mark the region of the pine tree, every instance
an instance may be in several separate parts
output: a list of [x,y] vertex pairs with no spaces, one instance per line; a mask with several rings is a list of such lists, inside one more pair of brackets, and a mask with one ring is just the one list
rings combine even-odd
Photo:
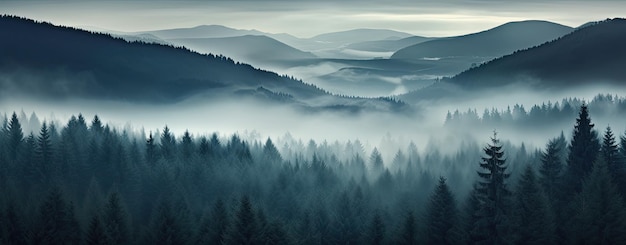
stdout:
[[529,164],[524,171],[519,182],[515,195],[515,203],[513,213],[516,236],[516,244],[554,244],[554,228],[553,218],[550,212],[549,205],[537,182],[534,171]]
[[15,163],[19,154],[24,137],[21,125],[19,121],[15,112],[14,112],[8,125],[8,140],[7,145],[9,157],[10,162]]
[[87,230],[86,237],[86,244],[91,245],[103,245],[110,244],[112,243],[107,243],[107,237],[105,233],[104,227],[101,220],[100,219],[99,215],[95,214],[97,215],[93,215],[92,219],[91,219]]
[[263,155],[266,160],[271,162],[274,163],[278,163],[282,162],[282,157],[273,143],[270,138],[268,138],[263,148]]
[[556,198],[561,192],[561,182],[563,165],[559,156],[560,154],[558,144],[558,139],[553,139],[548,142],[546,146],[546,151],[542,155],[540,170],[539,170],[541,175],[539,181],[546,195],[550,201],[551,206],[555,204]]
[[479,202],[478,219],[475,224],[476,230],[480,235],[483,240],[478,242],[485,244],[505,244],[510,233],[509,224],[510,192],[507,187],[506,180],[510,175],[506,171],[506,161],[504,158],[504,152],[495,132],[491,140],[493,142],[483,149],[487,157],[483,157],[479,166],[487,172],[477,171],[480,179],[477,191]]
[[614,182],[617,183],[624,177],[622,173],[624,172],[622,159],[619,153],[618,146],[615,140],[615,137],[610,127],[607,127],[603,138],[603,142],[601,148],[601,155],[605,163],[607,164],[608,170]]
[[52,177],[50,175],[53,170],[52,160],[53,148],[52,150],[51,136],[48,128],[46,122],[43,122],[40,132],[40,134],[37,140],[37,144],[35,150],[35,154],[37,165],[37,169],[39,176],[39,178],[45,181]]
[[444,177],[440,177],[439,182],[435,190],[430,199],[430,202],[427,208],[426,223],[426,236],[428,244],[452,244],[455,242],[451,240],[454,226],[458,221],[458,212],[456,208],[456,202],[446,183],[446,179]]
[[382,156],[378,150],[377,148],[374,148],[370,156],[370,165],[374,173],[380,173],[383,171],[384,167]]
[[38,224],[40,225],[34,238],[44,244],[78,244],[80,240],[80,233],[78,224],[74,216],[73,205],[66,203],[61,192],[58,188],[54,188],[40,207],[39,220]]
[[127,216],[126,212],[123,208],[119,197],[117,193],[111,193],[105,206],[104,207],[102,221],[106,234],[109,244],[126,244],[130,242],[130,230],[128,226]]
[[182,147],[182,155],[184,160],[189,160],[191,157],[194,150],[194,147],[192,138],[188,130],[186,130],[183,135],[181,147]]
[[406,214],[406,215],[400,229],[396,244],[403,245],[412,245],[417,244],[417,223],[414,215],[411,211]]
[[213,207],[209,215],[205,216],[196,238],[196,244],[222,244],[228,230],[229,225],[228,212],[224,204],[221,200],[218,200]]
[[153,165],[156,164],[156,160],[158,159],[156,147],[152,133],[150,131],[148,139],[146,141],[146,160],[149,165]]
[[164,159],[169,161],[173,160],[174,154],[176,150],[176,143],[174,135],[171,132],[168,126],[166,125],[161,135],[160,142],[160,146],[161,154]]
[[248,196],[244,196],[240,201],[239,208],[237,212],[234,217],[233,223],[229,230],[225,239],[224,244],[230,245],[239,244],[260,244],[259,238],[259,234],[260,228],[255,214],[252,205]]
[[375,211],[370,224],[367,235],[369,240],[365,243],[367,244],[376,245],[382,245],[385,238],[386,227],[382,218],[382,217],[379,210]]
[[186,231],[183,230],[183,225],[174,211],[171,205],[168,201],[164,200],[158,207],[157,211],[152,223],[151,233],[147,242],[148,244],[167,245],[175,245],[182,244],[180,245],[188,244],[189,241],[185,235]]
[[583,104],[580,110],[579,116],[576,120],[576,124],[574,130],[572,139],[569,148],[569,153],[567,162],[568,166],[565,181],[566,181],[565,185],[570,189],[568,193],[572,194],[579,193],[582,187],[582,180],[586,178],[591,171],[592,167],[592,163],[596,160],[600,147],[597,132],[593,129],[594,125],[589,117],[587,106]]
[[606,164],[602,158],[598,158],[598,161],[594,164],[592,172],[584,182],[581,193],[576,196],[571,204],[571,220],[567,222],[569,234],[568,236],[570,244],[626,244],[626,218],[623,207],[623,200],[616,187],[612,181]]

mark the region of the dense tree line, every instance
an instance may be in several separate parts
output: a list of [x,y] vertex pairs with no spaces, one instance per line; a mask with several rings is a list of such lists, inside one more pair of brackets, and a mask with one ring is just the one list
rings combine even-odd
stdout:
[[[307,143],[286,136],[279,140],[249,141],[235,135],[220,137],[217,133],[195,136],[187,131],[178,137],[166,126],[161,130],[145,134],[110,127],[96,116],[89,122],[81,115],[71,117],[63,126],[55,121],[41,121],[34,115],[28,117],[14,113],[4,117],[0,137],[0,243],[5,244],[620,244],[625,243],[626,216],[623,196],[626,192],[626,136],[615,136],[609,127],[599,136],[589,115],[588,106],[582,104],[569,144],[563,134],[548,141],[544,150],[533,151],[500,140],[496,132],[481,152],[479,144],[469,141],[454,153],[442,154],[436,147],[420,152],[415,144],[398,148],[383,144],[369,150],[360,141]],[[39,126],[37,131],[25,129]]]
[[[577,98],[566,98],[559,102],[553,103],[549,101],[540,105],[534,105],[529,108],[525,108],[524,105],[516,104],[503,110],[494,108],[488,109],[484,109],[481,113],[476,109],[468,109],[464,111],[455,110],[447,113],[445,123],[449,127],[457,127],[461,125],[471,125],[475,127],[483,127],[491,129],[496,128],[513,127],[517,129],[529,129],[537,127],[537,125],[561,125],[572,122],[577,115],[577,108],[583,106],[584,100]],[[626,98],[608,94],[598,94],[586,104],[593,113],[594,117],[602,118],[613,117],[626,114]]]

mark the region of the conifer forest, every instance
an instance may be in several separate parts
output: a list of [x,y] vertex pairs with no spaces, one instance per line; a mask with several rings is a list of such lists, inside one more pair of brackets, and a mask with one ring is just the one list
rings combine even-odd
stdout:
[[[547,140],[544,148],[532,151],[508,143],[500,134],[485,135],[487,144],[467,143],[454,154],[443,155],[436,149],[420,152],[413,143],[398,149],[390,162],[385,162],[377,147],[367,153],[359,140],[344,142],[305,142],[285,136],[278,141],[246,141],[236,135],[221,137],[216,133],[208,135],[173,134],[166,125],[160,132],[136,133],[109,126],[96,115],[90,121],[80,114],[63,123],[40,121],[35,114],[21,121],[16,113],[6,116],[1,132],[0,151],[1,208],[0,241],[4,244],[623,244],[626,240],[626,215],[623,197],[626,193],[626,137],[610,128],[599,130],[590,117],[587,105],[582,103],[568,141],[563,134]],[[39,127],[29,133],[24,128]]]

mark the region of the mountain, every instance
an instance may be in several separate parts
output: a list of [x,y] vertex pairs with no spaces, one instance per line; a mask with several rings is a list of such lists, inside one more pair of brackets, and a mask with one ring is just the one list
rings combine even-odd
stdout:
[[412,101],[440,96],[445,97],[453,97],[473,91],[484,91],[514,85],[518,88],[564,90],[591,86],[610,85],[614,87],[624,88],[626,84],[626,70],[623,66],[626,62],[626,19],[612,19],[585,26],[555,40],[543,44],[539,46],[516,52],[491,61],[461,73],[451,78],[445,79],[427,88],[406,94],[400,98]]
[[0,16],[0,33],[11,33],[10,37],[0,39],[0,97],[9,98],[31,98],[57,101],[71,99],[109,100],[142,103],[174,103],[193,98],[204,103],[208,103],[232,100],[240,101],[244,97],[272,103],[293,105],[297,108],[310,111],[331,110],[358,112],[363,110],[406,111],[409,106],[396,100],[387,98],[361,98],[334,96],[316,87],[291,78],[255,68],[249,65],[237,62],[224,56],[202,55],[183,48],[143,42],[130,42],[104,34],[53,25],[13,16]]
[[407,33],[384,29],[355,29],[351,30],[321,34],[309,39],[317,42],[328,43],[352,43],[365,41],[382,40],[396,40],[408,37],[413,36],[413,35]]
[[182,45],[197,52],[204,53],[221,54],[230,57],[234,59],[253,64],[270,64],[294,60],[308,59],[317,58],[313,54],[296,49],[274,39],[266,36],[245,35],[244,36],[217,38],[197,38],[169,39],[170,42],[177,45]]
[[476,57],[491,57],[493,58],[512,53],[517,50],[523,49],[535,46],[562,36],[573,31],[573,28],[550,22],[544,21],[523,21],[519,22],[510,22],[485,31],[462,36],[438,39],[417,44],[401,49],[394,53],[391,58],[398,59],[421,59],[427,57],[434,57],[438,58],[445,57],[463,56]]
[[413,36],[395,40],[383,40],[367,41],[352,43],[346,46],[347,49],[351,49],[364,51],[379,52],[395,52],[403,48],[435,39],[433,38],[417,36]]
[[589,83],[604,83],[626,85],[626,70],[623,66],[626,62],[626,19],[612,19],[583,27],[563,37],[536,47],[514,53],[492,61],[481,66],[461,73],[449,80],[452,83],[468,87],[495,86],[515,82],[519,79],[537,82],[533,85],[543,87],[570,86]]
[[231,28],[219,25],[202,25],[198,26],[189,28],[180,28],[150,31],[142,32],[156,36],[162,39],[169,39],[192,38],[210,38],[231,37],[249,35],[263,35],[267,34],[256,30],[243,30]]

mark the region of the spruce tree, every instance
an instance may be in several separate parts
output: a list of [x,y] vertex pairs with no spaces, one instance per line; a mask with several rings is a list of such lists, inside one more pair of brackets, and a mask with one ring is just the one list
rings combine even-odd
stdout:
[[151,131],[148,138],[146,141],[146,159],[147,163],[151,166],[155,164],[156,164],[156,160],[158,159],[156,145]]
[[427,208],[426,221],[425,228],[426,226],[426,236],[428,244],[453,244],[454,241],[451,241],[453,230],[458,221],[458,212],[456,208],[456,202],[446,183],[446,179],[444,177],[440,177],[439,182],[435,190],[430,199],[430,202]]
[[224,204],[220,199],[214,205],[209,215],[205,216],[198,233],[196,237],[196,244],[223,244],[229,225],[229,215],[227,210]]
[[554,237],[554,228],[553,218],[550,211],[548,202],[540,188],[537,182],[534,171],[530,165],[528,165],[521,177],[515,193],[515,203],[513,211],[514,229],[516,234],[515,237],[516,244],[552,244],[555,242]]
[[576,120],[576,124],[574,130],[572,139],[569,148],[569,153],[567,161],[568,168],[566,173],[565,184],[569,189],[568,194],[573,195],[580,192],[582,187],[582,182],[588,175],[591,171],[592,167],[592,163],[596,160],[600,147],[597,132],[593,129],[594,125],[591,122],[589,115],[587,106],[583,104],[580,110],[579,116]]
[[367,240],[366,244],[375,245],[382,245],[385,238],[386,227],[384,222],[380,213],[380,211],[376,210],[378,211],[375,211],[373,216],[368,230],[367,231],[366,235],[368,239]]
[[612,131],[610,127],[607,127],[604,135],[602,144],[601,149],[601,155],[603,159],[607,166],[609,172],[615,184],[619,182],[618,181],[622,180],[623,176],[622,174],[624,170],[622,165],[623,165],[622,159],[619,153],[619,149]]
[[121,201],[117,193],[111,193],[105,206],[104,207],[102,221],[106,234],[109,244],[126,244],[130,242],[131,235],[128,223],[127,216],[126,212],[122,206]]
[[99,215],[95,214],[92,218],[87,229],[86,236],[86,244],[89,245],[103,245],[110,244],[112,243],[107,243],[107,237],[105,233],[104,227],[101,220],[100,219]]
[[48,128],[46,122],[43,122],[37,142],[35,150],[35,156],[37,164],[37,173],[40,179],[42,179],[44,182],[52,177],[50,175],[53,170],[52,160],[53,148],[52,150],[51,136]]
[[486,244],[503,244],[510,240],[509,216],[510,212],[510,192],[505,181],[509,178],[510,174],[506,172],[506,161],[504,158],[504,152],[495,132],[491,139],[492,143],[483,149],[487,157],[482,157],[482,161],[479,166],[486,172],[478,171],[479,179],[477,191],[479,203],[478,218],[475,224],[476,230],[481,240],[477,243]]
[[240,201],[239,207],[237,212],[234,217],[233,223],[229,230],[225,239],[224,244],[230,245],[241,244],[261,244],[259,239],[260,235],[259,233],[260,229],[257,218],[255,214],[250,200],[248,196],[244,196]]
[[400,245],[413,245],[417,244],[417,222],[415,216],[411,210],[405,216],[402,224],[400,228],[396,243]]
[[561,186],[562,174],[563,165],[559,156],[560,155],[559,146],[558,147],[559,141],[558,139],[552,139],[547,143],[545,152],[542,153],[541,164],[539,171],[540,175],[539,182],[549,200],[551,205],[555,205],[556,198],[561,192]]
[[608,167],[601,156],[593,167],[591,174],[584,182],[581,193],[576,196],[570,205],[571,214],[569,222],[567,222],[569,243],[574,244],[626,244],[626,217],[624,212],[623,199],[619,193],[608,171]]
[[15,112],[14,111],[8,125],[8,140],[7,145],[9,157],[10,162],[14,164],[19,154],[24,137],[21,125],[19,121]]
[[39,228],[33,238],[43,244],[78,244],[80,240],[80,233],[78,224],[74,216],[73,205],[66,202],[61,191],[57,188],[53,188],[53,189],[41,205],[39,211],[39,218],[38,220]]
[[370,165],[373,171],[377,174],[382,172],[384,168],[384,166],[382,156],[378,150],[377,148],[374,148],[370,156]]

